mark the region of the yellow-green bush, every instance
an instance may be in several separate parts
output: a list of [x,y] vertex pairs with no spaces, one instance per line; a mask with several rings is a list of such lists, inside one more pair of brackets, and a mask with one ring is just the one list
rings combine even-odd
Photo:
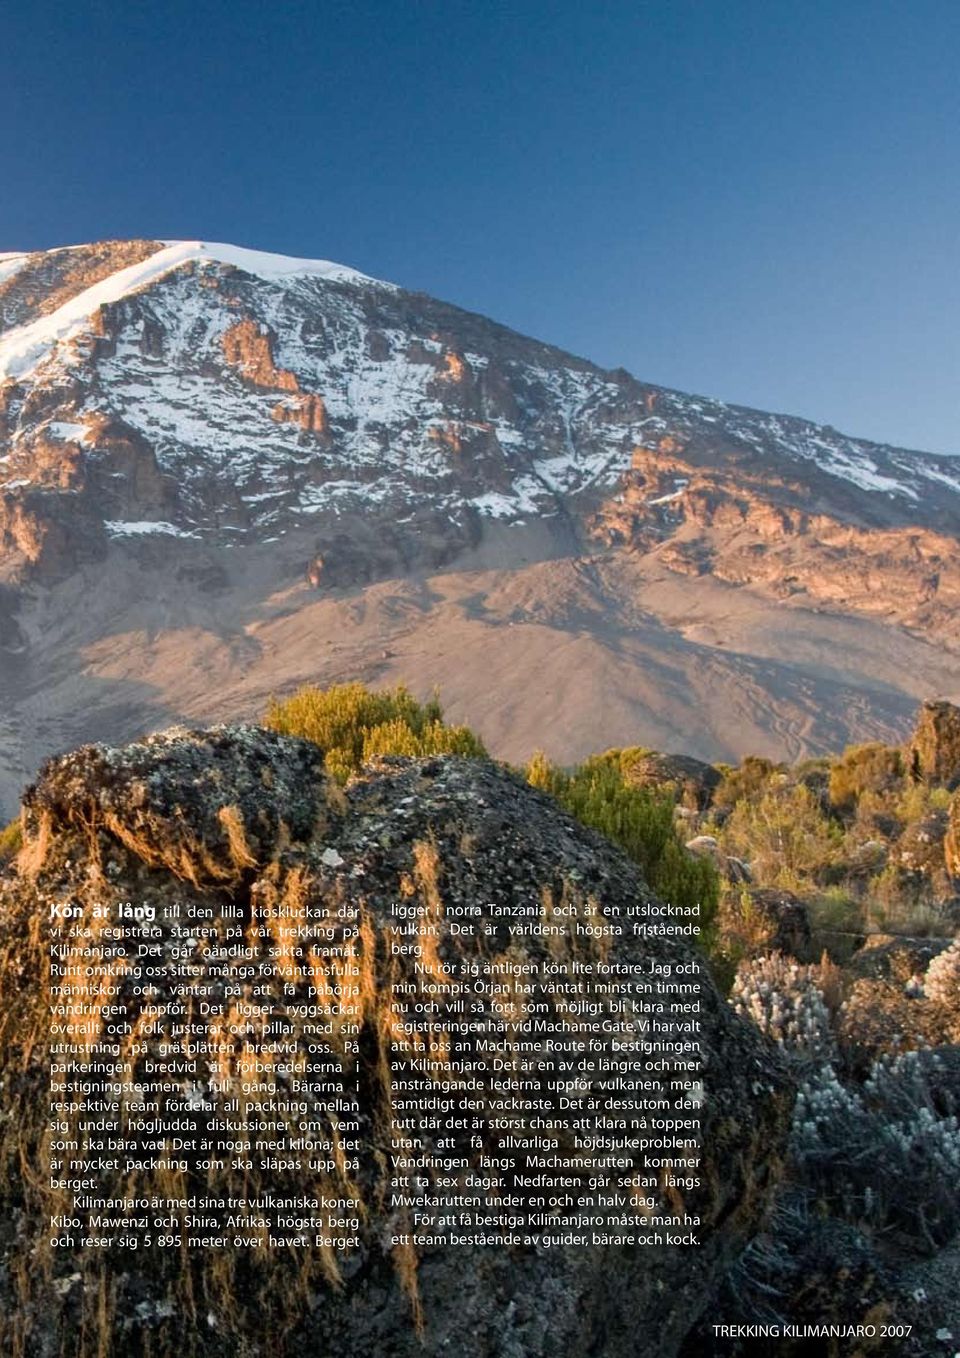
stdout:
[[21,824],[18,817],[0,830],[0,866],[10,860],[19,852],[22,842]]
[[404,686],[376,692],[357,682],[334,686],[325,690],[307,685],[289,698],[270,702],[264,723],[280,733],[308,739],[324,749],[326,770],[341,782],[360,770],[364,762],[376,755],[392,754],[416,757],[443,754],[483,757],[487,753],[480,739],[468,727],[446,725],[437,695],[421,705]]
[[927,784],[910,782],[905,785],[897,797],[894,806],[894,813],[904,825],[921,820],[934,811],[949,811],[953,795],[948,789]]
[[746,756],[740,765],[734,768],[720,766],[723,772],[722,781],[713,794],[712,803],[718,810],[732,809],[741,800],[759,795],[782,770],[769,759],[757,756]]
[[798,890],[824,880],[825,874],[837,860],[842,840],[841,828],[825,816],[815,795],[805,785],[784,783],[769,786],[761,795],[739,800],[721,831],[722,846],[729,854],[749,860],[756,885]]
[[875,742],[848,747],[841,758],[832,765],[830,770],[829,791],[831,805],[839,812],[848,812],[853,810],[864,792],[884,794],[892,792],[903,782],[904,770],[901,752],[896,748]]
[[895,864],[890,864],[868,882],[865,894],[864,915],[867,930],[913,937],[944,934],[946,926],[942,913],[935,904],[929,882]]

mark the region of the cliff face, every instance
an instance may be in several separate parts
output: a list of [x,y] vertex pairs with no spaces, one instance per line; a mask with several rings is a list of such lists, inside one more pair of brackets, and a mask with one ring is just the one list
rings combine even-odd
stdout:
[[[672,966],[686,980],[696,955],[674,939],[604,936],[601,929],[652,897],[634,868],[608,844],[565,817],[550,800],[483,759],[380,760],[342,791],[327,780],[317,748],[254,727],[169,732],[126,748],[88,747],[50,763],[24,801],[25,846],[16,871],[0,882],[0,985],[24,998],[0,1017],[1,1332],[12,1353],[125,1351],[136,1355],[335,1352],[354,1358],[382,1353],[547,1354],[673,1355],[712,1297],[723,1271],[758,1226],[778,1176],[793,1095],[772,1050],[720,1000],[704,967],[700,1000],[703,1138],[698,1187],[680,1188],[665,1169],[654,1194],[669,1210],[699,1218],[700,1247],[468,1246],[416,1242],[409,1211],[391,1204],[397,1174],[407,1193],[444,1193],[450,1182],[432,1168],[415,1171],[405,1189],[396,1140],[402,1107],[419,1109],[410,1131],[434,1167],[445,1156],[476,1176],[488,1154],[524,1218],[533,1128],[557,1126],[558,1157],[578,1183],[578,1201],[604,1213],[626,1171],[597,1148],[590,1175],[554,1102],[571,1059],[592,1073],[591,1093],[602,1099],[613,1076],[597,1065],[599,1052],[647,1074],[669,1108],[690,1111],[690,1093],[624,1032],[582,1052],[570,1016],[573,990],[617,1008],[608,985],[583,980],[582,965]],[[34,1254],[34,1236],[64,1206],[46,1186],[43,1128],[49,1100],[47,967],[52,904],[72,902],[71,926],[89,929],[109,979],[64,1021],[76,1048],[94,1062],[121,1028],[121,1106],[193,1107],[202,1119],[233,1109],[257,1061],[306,1104],[305,1118],[335,1145],[346,1107],[358,1127],[318,1177],[262,1165],[239,1175],[232,1166],[122,1170],[112,1165],[95,1175],[97,1194],[173,1197],[311,1192],[345,1196],[356,1203],[359,1238],[348,1251],[298,1246],[114,1255],[74,1248]],[[557,1017],[565,1036],[542,1049],[539,1079],[548,1114],[503,1130],[502,1077],[463,1036],[464,995],[478,1030],[496,1037],[521,1022],[525,1004]],[[542,939],[510,922],[532,902],[549,918],[589,919],[594,933]],[[468,1068],[472,1123],[430,1125],[430,1096],[458,1098]],[[192,1015],[204,1015],[207,1060],[183,1033],[180,994],[188,982]],[[507,958],[537,975],[525,996],[497,970]],[[393,905],[420,909],[415,930],[403,932]],[[501,1190],[480,1190],[481,1210],[497,1211]],[[671,1015],[681,998],[668,979],[662,1004]],[[204,921],[201,937],[184,937],[187,916]],[[283,1033],[283,1062],[271,1054],[276,1033]]]
[[[199,243],[110,242],[0,260],[0,576],[19,635],[16,667],[0,660],[0,688],[11,731],[0,739],[0,792],[9,795],[44,753],[102,733],[101,711],[126,733],[171,716],[255,715],[265,694],[299,680],[343,677],[328,648],[349,647],[355,672],[370,675],[401,631],[410,643],[383,676],[429,687],[439,678],[450,706],[480,707],[463,667],[447,676],[444,658],[457,650],[512,678],[510,703],[499,702],[485,734],[504,755],[530,753],[525,692],[536,690],[547,654],[563,653],[570,690],[555,724],[553,753],[564,758],[609,741],[672,744],[693,728],[691,753],[715,759],[762,748],[787,758],[856,737],[898,738],[918,697],[953,691],[944,652],[958,647],[960,476],[951,460],[865,443],[811,423],[683,395],[604,369],[445,304],[336,266]],[[209,705],[210,681],[189,693],[183,671],[213,675],[220,709]],[[604,726],[588,696],[593,683],[610,693]],[[716,700],[695,729],[707,671]],[[362,627],[390,595],[376,636]],[[180,665],[160,654],[166,638]]]
[[864,494],[859,504],[845,492],[831,496],[821,467],[813,467],[807,476],[795,465],[751,459],[734,446],[709,448],[693,434],[690,451],[672,434],[655,443],[636,447],[618,494],[605,500],[589,521],[590,531],[606,546],[652,556],[673,571],[698,577],[705,575],[811,605],[893,621],[919,633],[936,637],[952,651],[960,644],[960,564],[955,521],[942,513],[944,497],[938,496],[926,510],[898,519],[897,510]]

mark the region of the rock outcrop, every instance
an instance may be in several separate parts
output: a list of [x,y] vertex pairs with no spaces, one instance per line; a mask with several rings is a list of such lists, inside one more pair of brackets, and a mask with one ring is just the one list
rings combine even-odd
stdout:
[[954,794],[950,807],[946,832],[943,843],[944,861],[947,873],[955,880],[960,880],[960,792]]
[[703,811],[709,806],[712,794],[721,781],[721,775],[715,767],[702,761],[684,755],[650,752],[637,757],[624,772],[628,781],[637,786],[648,786],[670,791],[677,801],[692,811]]
[[[662,1178],[663,1199],[700,1218],[700,1248],[546,1245],[535,1231],[516,1247],[419,1245],[403,1210],[389,1207],[398,1113],[417,1059],[434,1094],[456,1086],[455,978],[463,964],[558,962],[569,980],[578,961],[681,963],[696,959],[675,940],[604,935],[602,925],[651,896],[635,868],[606,842],[563,815],[552,801],[485,759],[381,759],[343,790],[326,777],[317,747],[253,727],[167,732],[124,749],[90,746],[48,764],[24,801],[24,850],[0,885],[0,985],[20,998],[0,1015],[1,1328],[12,1353],[227,1354],[335,1352],[343,1358],[459,1353],[473,1355],[674,1355],[717,1289],[722,1273],[758,1226],[777,1176],[793,1097],[776,1055],[718,996],[704,969],[701,996],[703,1133],[700,1187],[681,1192]],[[291,1052],[301,1053],[320,1031],[359,1117],[355,1142],[314,1176],[255,1167],[242,1175],[244,1192],[335,1191],[355,1201],[359,1223],[357,1247],[144,1251],[119,1257],[82,1249],[32,1252],[58,1206],[48,1188],[43,1146],[49,1094],[47,995],[51,905],[71,901],[86,926],[118,925],[132,902],[153,924],[130,924],[112,961],[110,986],[78,1003],[75,1041],[96,1052],[119,1013],[135,1036],[123,1098],[167,1085],[201,1108],[225,1109],[255,1059],[270,1062],[265,1030],[230,1015],[255,1002]],[[494,1080],[480,1062],[474,1096],[476,1134],[419,1128],[427,1151],[442,1146],[477,1169],[479,1152],[498,1152],[508,1182],[520,1185],[529,1154],[496,1130]],[[208,1198],[239,1188],[236,1172],[191,1164],[180,1173],[101,1171],[97,1192],[168,1196],[200,1186]],[[185,974],[209,1032],[232,1031],[214,1072],[195,1068],[177,1037],[177,979]],[[545,920],[553,912],[593,922],[593,933],[558,943],[519,932],[510,920],[532,901]],[[310,1119],[338,1143],[334,1076],[323,1092],[301,1081]],[[420,967],[403,946],[393,905],[399,900],[425,908]],[[470,990],[495,1031],[521,999],[481,980]],[[681,1099],[674,1077],[638,1056],[669,1105]],[[227,944],[230,929],[242,933],[248,977],[242,986]],[[191,909],[208,927],[185,945],[175,925]],[[150,986],[134,985],[134,955],[145,943]],[[543,979],[534,994],[549,1010],[562,1003]],[[570,1039],[545,1055],[550,1070],[571,1054]],[[309,982],[320,1009],[316,1023],[303,1018]],[[337,1015],[355,1018],[358,1040],[344,1038]],[[600,1158],[597,1181],[609,1187],[617,1176]],[[336,966],[323,950],[332,939],[343,946]],[[572,1144],[561,1134],[556,1154],[563,1164]],[[583,1181],[577,1200],[599,1201]]]
[[[627,548],[642,555],[651,555],[677,573],[697,577],[705,575],[813,606],[891,618],[926,634],[934,631],[954,649],[960,641],[956,622],[960,591],[960,572],[955,527],[935,516],[933,520],[870,521],[872,492],[880,489],[875,463],[845,469],[865,493],[858,512],[848,493],[827,491],[814,460],[805,468],[788,459],[757,460],[748,453],[750,438],[745,425],[725,437],[718,428],[671,420],[636,447],[617,494],[605,499],[588,521],[591,533],[608,548]],[[780,420],[770,420],[767,428],[781,426]]]
[[922,705],[909,747],[909,764],[914,776],[953,789],[960,785],[960,707],[948,701],[929,701]]

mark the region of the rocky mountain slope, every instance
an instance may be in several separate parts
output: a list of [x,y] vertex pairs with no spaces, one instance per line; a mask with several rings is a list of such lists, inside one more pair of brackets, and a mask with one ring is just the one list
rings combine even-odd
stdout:
[[450,715],[469,710],[496,753],[519,758],[546,737],[552,755],[568,759],[604,743],[644,741],[718,759],[752,750],[791,758],[857,737],[899,738],[919,697],[959,695],[960,463],[862,442],[807,422],[685,396],[588,363],[456,308],[338,266],[195,242],[125,241],[0,258],[0,800],[7,804],[43,754],[98,735],[123,736],[177,717],[251,716],[272,690],[354,676],[442,686]]

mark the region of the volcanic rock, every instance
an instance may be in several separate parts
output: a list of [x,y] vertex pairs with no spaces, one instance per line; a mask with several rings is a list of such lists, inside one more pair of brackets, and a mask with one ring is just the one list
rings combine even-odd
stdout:
[[910,765],[914,776],[953,789],[960,783],[960,707],[945,701],[929,701],[922,705],[910,744]]
[[[699,1217],[700,1246],[546,1246],[541,1229],[521,1230],[514,1246],[419,1244],[408,1209],[390,1205],[395,1184],[418,1184],[397,1158],[398,1118],[416,1069],[429,1071],[418,1101],[456,1089],[454,998],[469,991],[494,1035],[527,1003],[557,1010],[556,985],[542,970],[549,961],[571,982],[577,963],[691,963],[696,955],[676,940],[566,933],[558,940],[517,930],[516,913],[534,902],[536,917],[609,923],[652,898],[635,867],[609,844],[564,815],[550,799],[486,759],[380,759],[343,790],[324,774],[318,748],[250,726],[164,733],[122,749],[92,745],[48,764],[24,801],[24,851],[0,884],[0,985],[19,998],[0,1019],[0,1179],[5,1227],[0,1292],[15,1299],[0,1327],[25,1352],[180,1354],[188,1332],[196,1355],[337,1353],[342,1358],[458,1353],[473,1355],[675,1355],[733,1259],[758,1227],[778,1172],[793,1097],[775,1053],[721,1000],[701,962],[702,1142],[699,1189],[660,1188],[676,1209]],[[93,1169],[97,1195],[180,1196],[321,1191],[355,1200],[360,1225],[354,1249],[307,1245],[198,1251],[140,1250],[124,1257],[75,1247],[57,1250],[35,1269],[26,1262],[60,1202],[48,1187],[43,1150],[50,1092],[48,978],[52,906],[69,901],[94,939],[120,924],[138,904],[154,922],[127,924],[107,985],[70,1008],[74,1044],[98,1053],[123,1015],[121,1100],[149,1100],[165,1087],[202,1118],[229,1108],[254,1060],[275,1061],[255,1011],[282,1033],[287,1057],[274,1073],[287,1093],[307,1049],[327,1048],[329,1083],[296,1083],[311,1120],[337,1145],[340,1108],[355,1108],[357,1131],[319,1176],[254,1166],[241,1175],[191,1160],[183,1171]],[[476,1171],[481,1153],[497,1153],[507,1184],[521,1185],[529,1157],[499,1131],[493,1080],[481,1060],[473,1138],[468,1130],[435,1131],[422,1114],[413,1123],[425,1154],[444,1152]],[[177,1034],[178,992],[185,975],[207,1037],[222,1036],[216,1067],[183,1073],[190,1056]],[[509,958],[541,968],[528,997],[489,985],[484,967]],[[397,901],[418,907],[418,964],[399,944]],[[635,1060],[673,1106],[690,1108],[686,1092],[638,1051]],[[578,1047],[572,1029],[545,1058],[553,1075]],[[556,1156],[582,1178],[570,1136],[561,1131]],[[576,1196],[602,1217],[611,1210],[584,1179]],[[148,987],[137,981],[136,950],[146,944]],[[595,1170],[604,1186],[618,1178],[596,1150]],[[183,919],[205,919],[207,928],[184,942]],[[481,978],[465,988],[456,980],[465,966]],[[303,1009],[312,985],[316,1013]],[[429,1022],[417,1010],[433,998]],[[596,1089],[610,1079],[596,1067]]]

